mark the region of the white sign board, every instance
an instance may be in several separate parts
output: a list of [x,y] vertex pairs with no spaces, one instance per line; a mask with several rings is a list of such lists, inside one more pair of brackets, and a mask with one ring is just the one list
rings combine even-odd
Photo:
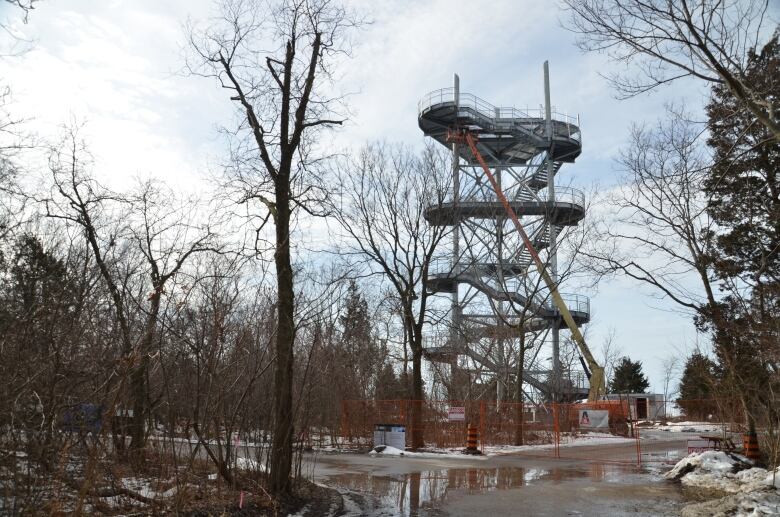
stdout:
[[385,445],[393,447],[402,451],[405,450],[405,426],[401,425],[383,424],[375,425],[374,438],[374,445]]
[[687,441],[688,454],[704,452],[710,450],[714,450],[714,444],[710,440],[702,439],[691,439]]
[[393,426],[393,428],[385,433],[385,441],[386,445],[393,447],[400,450],[404,451],[406,446],[405,433],[405,426]]
[[579,428],[584,429],[609,429],[609,410],[596,410],[584,409],[579,411],[579,416],[578,420]]
[[465,407],[450,407],[448,411],[448,421],[465,421]]

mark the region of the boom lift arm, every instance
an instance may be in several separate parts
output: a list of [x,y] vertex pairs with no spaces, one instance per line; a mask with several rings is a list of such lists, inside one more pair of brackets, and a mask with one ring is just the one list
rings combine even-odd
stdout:
[[476,138],[472,132],[466,129],[448,130],[448,141],[458,143],[464,143],[468,145],[473,155],[480,165],[491,184],[497,196],[521,237],[551,294],[552,301],[560,313],[572,335],[581,355],[587,365],[585,372],[589,379],[590,384],[588,398],[588,402],[596,402],[605,391],[604,367],[600,366],[593,356],[555,284],[521,224],[514,210],[509,203],[484,159],[476,146]]

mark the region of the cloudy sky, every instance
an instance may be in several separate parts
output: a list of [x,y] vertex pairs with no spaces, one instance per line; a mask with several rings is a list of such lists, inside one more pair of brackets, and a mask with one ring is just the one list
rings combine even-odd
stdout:
[[[419,145],[423,138],[416,121],[416,102],[428,91],[451,85],[453,72],[460,74],[462,91],[471,92],[497,105],[538,106],[543,102],[542,61],[550,61],[553,104],[561,111],[580,116],[585,149],[575,165],[564,166],[561,181],[586,189],[614,187],[620,176],[613,163],[632,123],[654,122],[666,102],[686,100],[693,112],[699,111],[705,92],[699,84],[679,83],[651,95],[618,102],[601,75],[622,66],[597,55],[583,55],[574,45],[574,36],[561,27],[562,12],[549,1],[514,0],[483,2],[443,0],[419,1],[401,0],[380,2],[353,2],[374,21],[358,32],[353,56],[341,69],[343,90],[356,93],[349,99],[354,116],[335,137],[334,146],[343,147],[378,139]],[[188,77],[182,72],[185,51],[184,22],[205,20],[213,8],[210,0],[100,0],[45,0],[37,3],[26,25],[1,1],[0,18],[9,20],[14,30],[31,41],[31,50],[21,57],[0,59],[0,78],[14,90],[13,111],[31,119],[28,125],[44,138],[54,138],[62,124],[73,119],[86,122],[85,134],[96,160],[96,173],[106,183],[120,188],[136,177],[156,176],[183,190],[198,190],[225,150],[216,128],[231,121],[232,107],[227,95],[208,79]],[[642,360],[656,390],[662,390],[660,360],[692,346],[696,338],[690,319],[672,311],[673,307],[623,279],[602,284],[591,300],[595,318],[588,331],[592,348],[598,350],[605,336],[614,330],[617,346],[634,358]]]

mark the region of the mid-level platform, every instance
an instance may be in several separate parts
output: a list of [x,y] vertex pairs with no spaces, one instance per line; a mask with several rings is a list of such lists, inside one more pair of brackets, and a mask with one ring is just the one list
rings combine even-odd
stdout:
[[[471,271],[466,270],[459,273],[450,272],[439,274],[431,274],[426,283],[426,288],[433,292],[454,292],[459,284],[467,284],[477,289],[495,301],[505,301],[510,302],[516,306],[527,308],[528,313],[543,319],[558,319],[562,317],[549,300],[539,303],[532,299],[530,301],[523,292],[519,292],[510,288],[504,289],[497,288],[483,280],[480,276]],[[579,325],[589,322],[590,318],[590,302],[586,296],[571,294],[561,294],[575,322]]]
[[[425,218],[430,224],[438,226],[450,226],[463,219],[494,219],[507,216],[502,204],[497,201],[459,201],[458,203],[448,202],[428,207],[425,212]],[[547,216],[549,221],[558,226],[571,226],[575,225],[584,218],[585,212],[584,205],[565,201],[548,202],[516,200],[509,203],[517,216]]]

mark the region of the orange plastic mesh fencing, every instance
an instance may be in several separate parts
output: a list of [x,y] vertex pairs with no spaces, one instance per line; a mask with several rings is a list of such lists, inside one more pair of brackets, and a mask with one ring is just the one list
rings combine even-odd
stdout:
[[[480,446],[549,445],[553,448],[539,448],[540,452],[557,454],[557,446],[571,444],[579,434],[609,443],[608,438],[637,438],[642,429],[659,429],[666,432],[696,432],[700,429],[737,433],[744,428],[744,416],[737,401],[729,400],[675,400],[665,401],[652,398],[622,398],[588,403],[539,405],[477,400],[353,400],[343,401],[339,434],[342,442],[366,447],[372,445],[374,427],[378,424],[406,425],[407,446],[416,446],[411,441],[416,431],[425,446],[441,448],[465,448],[468,423],[478,427]],[[463,420],[451,421],[449,413],[450,408],[463,408]],[[591,418],[597,417],[607,424],[597,428],[592,427]]]

